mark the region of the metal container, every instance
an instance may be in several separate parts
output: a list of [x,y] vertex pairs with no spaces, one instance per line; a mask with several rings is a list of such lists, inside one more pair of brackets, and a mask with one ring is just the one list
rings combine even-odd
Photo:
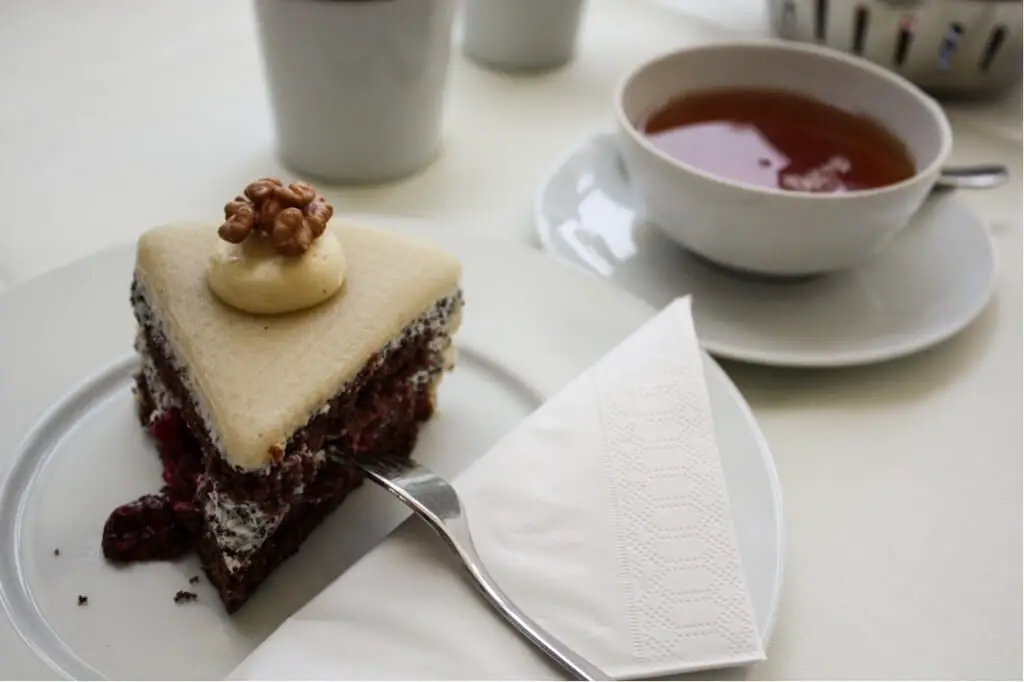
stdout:
[[912,82],[935,94],[968,95],[991,93],[1021,82],[1022,0],[769,0],[771,22],[776,35],[785,39],[821,44],[863,57],[902,75]]

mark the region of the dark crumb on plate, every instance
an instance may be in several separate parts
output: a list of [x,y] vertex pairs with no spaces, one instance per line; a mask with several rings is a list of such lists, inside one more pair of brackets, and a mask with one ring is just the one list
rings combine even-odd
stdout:
[[59,548],[55,548],[53,551],[53,555],[56,556],[60,556],[60,552]]
[[77,605],[82,606],[88,605],[89,599],[87,595],[80,594],[77,598]]
[[192,602],[197,600],[198,596],[196,593],[188,591],[183,590],[179,590],[174,597],[174,602],[177,604]]
[[189,584],[194,585],[199,583],[200,579],[198,575],[194,575],[196,576],[192,576],[189,580]]

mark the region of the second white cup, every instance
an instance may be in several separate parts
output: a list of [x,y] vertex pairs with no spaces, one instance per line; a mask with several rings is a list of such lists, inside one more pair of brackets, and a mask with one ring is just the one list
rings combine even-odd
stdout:
[[574,57],[585,0],[465,0],[462,44],[464,53],[473,60],[487,67],[502,70],[526,70],[555,68],[568,62]]

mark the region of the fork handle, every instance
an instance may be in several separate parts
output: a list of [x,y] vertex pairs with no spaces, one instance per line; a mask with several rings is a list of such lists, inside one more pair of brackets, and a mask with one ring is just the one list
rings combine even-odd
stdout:
[[595,666],[574,652],[521,611],[501,589],[486,570],[468,535],[463,537],[461,541],[445,527],[442,534],[459,556],[464,566],[478,589],[492,606],[523,636],[546,654],[575,680],[611,680],[612,678]]

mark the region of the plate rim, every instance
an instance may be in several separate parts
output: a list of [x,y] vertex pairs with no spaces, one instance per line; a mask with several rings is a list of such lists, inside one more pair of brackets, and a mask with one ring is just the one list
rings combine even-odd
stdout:
[[[736,409],[736,416],[742,418],[749,428],[751,438],[767,475],[773,509],[774,541],[776,558],[768,611],[761,637],[765,647],[773,636],[778,615],[784,576],[786,539],[784,511],[780,478],[772,451],[749,404],[736,385],[712,356],[702,349],[703,360],[708,377],[718,382]],[[566,276],[592,282],[591,287],[604,290],[603,298],[617,298],[653,316],[657,311],[649,304],[633,294],[594,277],[570,263],[550,258],[536,249],[522,243],[441,226],[434,220],[399,216],[358,213],[340,215],[341,220],[351,220],[391,229],[406,230],[429,239],[431,233],[439,233],[476,242],[480,248],[490,250],[500,247],[503,254],[513,249],[517,260],[531,260],[539,266],[558,269]],[[135,249],[133,242],[122,241],[107,246],[83,257],[56,267],[28,280],[23,281],[0,293],[0,303],[19,297],[32,296],[32,291],[41,281],[65,278],[76,269],[98,260],[124,258]],[[36,435],[38,425],[54,410],[59,408],[88,382],[123,361],[123,357],[112,357],[101,366],[94,367],[62,388],[60,397],[35,416],[27,429],[19,435],[17,452]],[[0,589],[0,612],[10,625],[17,644],[31,652],[34,662],[58,673],[25,637],[11,619],[12,611]],[[0,483],[5,485],[14,468],[4,470]],[[545,391],[528,386],[543,395]]]
[[[764,352],[754,348],[717,339],[698,338],[700,345],[709,353],[718,358],[770,367],[805,369],[824,369],[865,366],[905,358],[946,342],[963,331],[982,314],[995,297],[998,281],[998,259],[992,235],[984,226],[984,222],[968,205],[954,197],[959,206],[978,217],[979,234],[984,237],[987,274],[985,290],[972,305],[964,307],[964,312],[931,334],[918,336],[909,341],[862,351],[839,351],[829,355],[779,351]],[[626,287],[566,257],[555,244],[553,238],[554,227],[543,207],[550,188],[568,165],[591,148],[605,142],[613,145],[617,133],[605,130],[590,133],[572,146],[543,173],[534,191],[531,205],[537,238],[544,253],[568,265],[607,282],[633,295]]]

